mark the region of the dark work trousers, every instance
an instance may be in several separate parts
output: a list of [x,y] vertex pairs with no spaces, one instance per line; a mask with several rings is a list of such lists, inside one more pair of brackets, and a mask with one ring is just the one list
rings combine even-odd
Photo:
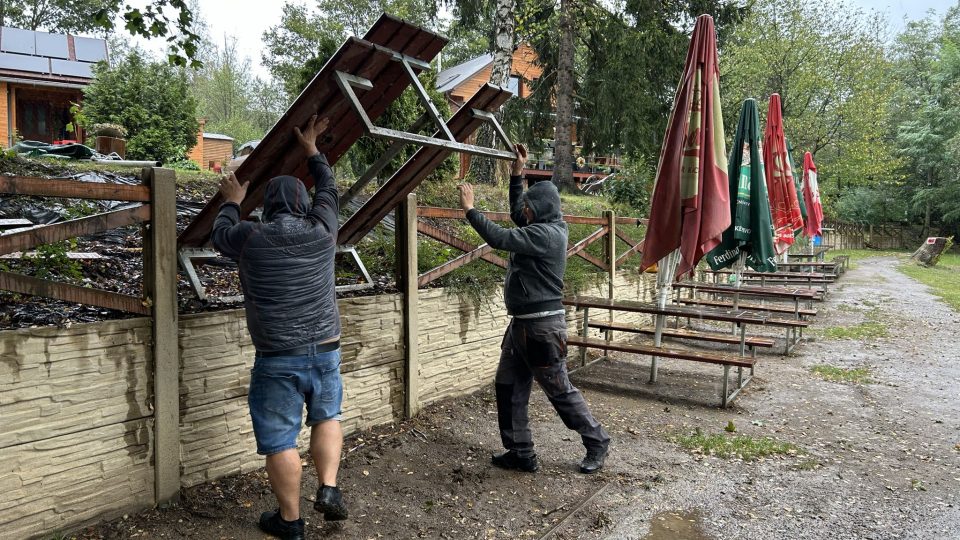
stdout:
[[523,319],[513,318],[507,328],[501,347],[501,356],[495,379],[498,419],[502,442],[505,448],[516,452],[520,457],[528,457],[534,454],[532,436],[529,426],[528,405],[533,379],[538,382],[566,427],[578,432],[586,448],[607,448],[610,437],[592,415],[580,391],[569,382],[566,365],[566,319],[562,314],[537,319]]

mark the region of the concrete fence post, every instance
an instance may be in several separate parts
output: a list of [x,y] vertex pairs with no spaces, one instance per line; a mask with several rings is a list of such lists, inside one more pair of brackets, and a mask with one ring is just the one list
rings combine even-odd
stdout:
[[398,285],[403,297],[403,338],[405,355],[404,370],[404,414],[406,418],[414,417],[420,408],[419,397],[418,323],[417,204],[416,193],[410,193],[397,209],[396,239],[398,248],[397,253],[398,258],[397,262],[399,278]]
[[145,240],[144,253],[145,295],[152,303],[152,317],[154,369],[154,447],[155,503],[162,506],[178,500],[180,486],[179,393],[179,352],[177,315],[176,199],[175,171],[163,168],[145,169],[145,178],[151,185],[151,219]]

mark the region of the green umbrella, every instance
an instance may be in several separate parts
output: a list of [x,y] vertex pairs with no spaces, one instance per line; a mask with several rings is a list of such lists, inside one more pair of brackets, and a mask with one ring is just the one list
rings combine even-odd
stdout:
[[[798,202],[800,210],[804,223],[806,223],[808,218],[807,211],[804,199],[802,195],[802,175],[797,172],[792,155],[793,153],[792,144],[786,139],[788,160],[790,170],[792,171],[796,188],[796,192],[798,196]],[[795,230],[794,235],[797,236],[803,234],[803,228]]]
[[747,265],[758,271],[772,272],[777,270],[773,241],[773,230],[764,172],[760,139],[759,119],[755,100],[747,99],[743,103],[728,163],[728,177],[730,181],[730,192],[732,225],[723,232],[721,243],[706,255],[707,263],[715,270],[726,268],[744,258]]

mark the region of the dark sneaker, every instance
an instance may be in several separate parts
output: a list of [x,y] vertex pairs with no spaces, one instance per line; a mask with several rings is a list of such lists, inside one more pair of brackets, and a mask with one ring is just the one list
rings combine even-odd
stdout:
[[304,520],[301,518],[295,521],[287,521],[283,520],[278,509],[277,511],[265,512],[261,515],[259,522],[259,528],[266,533],[275,536],[284,540],[304,540]]
[[602,469],[608,453],[608,447],[602,447],[600,448],[589,448],[584,459],[580,463],[579,468],[580,472],[586,474],[592,474]]
[[348,511],[342,496],[342,494],[338,487],[322,485],[317,491],[314,509],[319,512],[323,513],[325,521],[338,521],[348,519]]
[[496,467],[509,470],[518,470],[531,473],[537,471],[539,467],[536,455],[528,457],[520,457],[515,451],[508,451],[503,453],[492,456],[491,463]]

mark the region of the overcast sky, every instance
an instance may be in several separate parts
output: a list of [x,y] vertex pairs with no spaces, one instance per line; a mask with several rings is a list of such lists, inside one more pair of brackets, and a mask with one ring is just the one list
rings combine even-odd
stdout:
[[[237,44],[241,54],[250,58],[254,74],[263,77],[269,75],[262,66],[261,53],[263,47],[262,34],[267,28],[280,23],[283,0],[199,0],[201,15],[209,25],[211,38],[217,42],[222,42],[224,33],[238,38]],[[905,18],[911,20],[923,18],[929,9],[935,10],[939,16],[948,8],[959,0],[849,0],[855,5],[865,10],[873,10],[886,14],[890,22],[892,32],[896,33],[903,29]],[[299,0],[303,4],[313,4],[308,0]]]

